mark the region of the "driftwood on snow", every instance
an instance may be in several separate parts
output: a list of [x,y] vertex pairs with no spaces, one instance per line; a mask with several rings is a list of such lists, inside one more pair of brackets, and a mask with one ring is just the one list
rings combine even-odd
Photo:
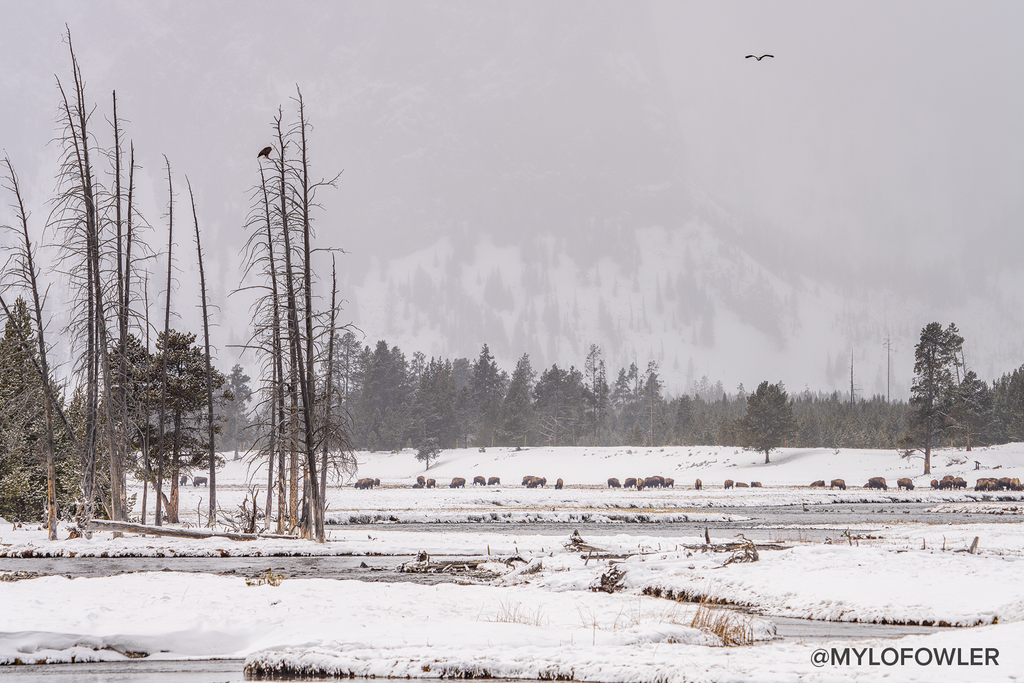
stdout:
[[110,531],[175,537],[195,539],[218,538],[227,538],[231,540],[245,541],[267,539],[299,540],[297,536],[274,534],[253,534],[211,530],[207,529],[187,529],[175,527],[145,525],[134,523],[92,519],[88,527],[88,531]]

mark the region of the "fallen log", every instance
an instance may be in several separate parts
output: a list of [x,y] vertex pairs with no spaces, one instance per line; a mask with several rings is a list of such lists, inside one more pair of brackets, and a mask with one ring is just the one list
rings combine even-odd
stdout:
[[187,529],[176,527],[145,525],[134,523],[92,519],[86,531],[108,531],[195,539],[218,538],[227,538],[231,540],[246,541],[267,539],[300,540],[297,536],[274,534],[253,534],[203,529]]

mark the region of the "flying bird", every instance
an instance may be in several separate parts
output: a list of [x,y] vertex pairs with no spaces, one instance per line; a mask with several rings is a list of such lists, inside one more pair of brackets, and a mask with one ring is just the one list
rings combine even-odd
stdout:
[[269,155],[273,148],[272,146],[267,146],[260,151],[257,158],[263,157],[269,159]]
[[768,54],[758,56],[751,54],[752,55],[748,55],[744,58],[754,58],[758,61],[761,61],[764,57],[774,58],[774,55]]

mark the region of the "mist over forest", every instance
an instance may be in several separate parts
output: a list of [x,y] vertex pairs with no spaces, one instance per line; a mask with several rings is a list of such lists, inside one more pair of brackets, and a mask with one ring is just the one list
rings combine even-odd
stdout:
[[[849,392],[851,370],[856,394],[909,396],[916,334],[930,321],[956,322],[965,336],[966,364],[990,381],[1022,364],[1020,230],[1024,138],[1012,112],[1020,111],[1020,65],[1013,55],[1022,13],[1014,4],[870,6],[850,9],[803,3],[704,5],[685,3],[315,3],[288,15],[275,3],[180,5],[113,3],[18,5],[6,12],[0,145],[18,170],[44,253],[57,170],[55,77],[68,78],[65,22],[75,38],[98,145],[107,145],[112,90],[136,152],[139,213],[149,227],[152,308],[160,308],[167,205],[164,154],[179,180],[189,177],[206,241],[217,364],[226,369],[238,361],[255,377],[259,362],[240,348],[251,336],[252,281],[243,273],[245,226],[260,168],[255,152],[271,142],[271,125],[280,105],[289,116],[298,85],[308,105],[313,169],[322,178],[344,171],[335,188],[320,193],[313,223],[319,245],[346,250],[338,262],[342,317],[371,349],[379,339],[429,358],[474,358],[485,343],[507,373],[526,352],[535,368],[581,366],[592,343],[601,346],[611,370],[656,362],[668,393],[679,396],[705,380],[728,390],[781,380],[793,391]],[[199,330],[197,267],[186,257],[176,261],[175,327]],[[69,294],[58,272],[48,271],[53,332],[66,327]],[[321,302],[328,296],[329,258],[314,268]],[[59,343],[54,351],[69,374],[72,350]],[[760,62],[743,58],[752,52],[776,55]],[[0,223],[15,222],[5,200]]]

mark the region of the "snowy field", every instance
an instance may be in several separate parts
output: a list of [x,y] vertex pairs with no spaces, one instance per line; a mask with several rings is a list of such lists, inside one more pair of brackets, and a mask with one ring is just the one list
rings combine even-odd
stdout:
[[[982,501],[1024,501],[1024,492],[973,492],[977,477],[1024,477],[1024,443],[964,452],[935,451],[932,460],[932,475],[922,476],[922,458],[901,459],[891,450],[784,449],[771,453],[771,463],[765,466],[763,454],[732,448],[701,447],[627,448],[531,448],[518,451],[507,448],[445,450],[427,471],[410,449],[397,453],[358,453],[359,477],[380,478],[381,488],[357,490],[347,481],[328,487],[328,523],[511,522],[549,521],[556,522],[610,522],[724,519],[713,508],[720,507],[901,501],[947,503]],[[255,487],[261,509],[265,504],[266,465],[242,459],[229,461],[218,475],[218,503],[225,510],[234,510]],[[204,516],[209,503],[207,487],[182,486],[180,510],[183,519],[194,523],[199,509]],[[607,480],[656,476],[674,478],[674,489],[607,489]],[[960,476],[969,482],[968,490],[932,490],[929,482],[947,475]],[[844,479],[848,490],[808,488],[813,481]],[[520,485],[526,475],[547,478],[547,487],[529,490]],[[723,489],[725,479],[746,483],[761,482],[762,489]],[[418,475],[437,480],[437,489],[411,489]],[[862,488],[870,477],[885,477],[889,491]],[[482,487],[471,484],[475,476],[500,478],[501,486]],[[896,480],[905,477],[914,480],[915,491],[897,491]],[[447,488],[455,476],[466,479],[466,489]],[[155,504],[150,494],[148,519],[152,519]],[[694,491],[694,481],[701,478],[703,490]],[[563,490],[553,489],[558,478],[565,483]],[[141,504],[141,487],[132,488]]]
[[[920,460],[904,461],[892,452],[783,450],[764,466],[763,456],[735,449],[558,449],[446,451],[426,475],[447,483],[452,477],[499,476],[502,486],[419,491],[409,488],[423,469],[410,453],[360,455],[360,476],[381,478],[382,488],[365,491],[337,485],[329,491],[329,517],[340,522],[327,544],[271,539],[237,542],[219,538],[196,540],[105,533],[49,543],[39,528],[0,523],[0,556],[109,556],[114,574],[118,556],[332,555],[463,555],[486,561],[478,568],[491,576],[471,585],[288,578],[275,585],[253,585],[245,577],[169,571],[91,578],[38,577],[0,583],[0,663],[232,658],[265,672],[425,678],[469,676],[602,681],[788,681],[792,680],[999,681],[1024,679],[1024,532],[1020,492],[931,491],[927,482],[951,473],[973,483],[978,476],[1024,477],[1024,443],[975,451],[935,454],[931,477],[913,476],[918,490],[881,492],[859,488],[873,475],[895,480],[921,471]],[[759,548],[757,562],[729,562],[742,554],[717,537],[709,550],[701,537],[654,534],[658,521],[742,518],[734,508],[796,504],[808,507],[807,523],[778,530],[785,549]],[[854,524],[850,538],[827,544],[800,540],[804,531],[828,524],[828,510],[847,503],[898,504],[905,501],[924,503],[954,523]],[[896,638],[779,640],[773,621],[784,617],[839,622],[946,625],[933,633]],[[579,520],[608,524],[610,533],[585,539],[596,551],[570,545],[568,537],[532,532],[530,522]],[[246,463],[233,460],[218,473],[218,497],[224,510],[241,502],[249,488]],[[658,475],[676,478],[677,489],[607,490],[605,479]],[[183,488],[183,511],[201,508],[206,488]],[[811,480],[845,478],[847,491],[809,489]],[[722,490],[725,479],[762,482],[763,489]],[[526,490],[518,484],[526,474],[547,477],[547,488]],[[508,525],[474,525],[496,511]],[[593,591],[603,580],[618,584],[616,593]],[[354,528],[350,522],[372,519],[382,523]],[[982,539],[975,554],[966,552],[975,536]],[[550,485],[561,476],[568,487],[557,491]],[[692,490],[698,476],[707,488]]]

